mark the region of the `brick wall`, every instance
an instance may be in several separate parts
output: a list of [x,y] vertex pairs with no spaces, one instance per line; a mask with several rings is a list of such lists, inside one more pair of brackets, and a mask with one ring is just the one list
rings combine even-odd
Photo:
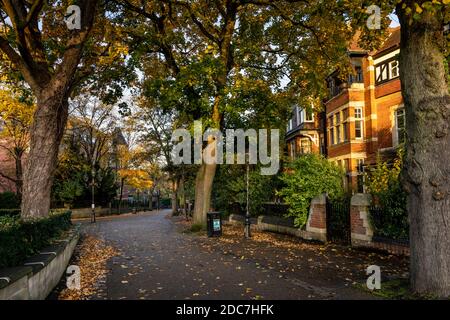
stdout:
[[327,234],[326,211],[326,195],[321,195],[314,198],[311,202],[309,215],[308,220],[306,226],[306,231],[310,234],[313,239],[318,240],[325,242],[327,241]]
[[310,220],[310,227],[314,228],[325,229],[326,229],[326,206],[321,204],[316,204],[313,209],[312,212],[313,213]]

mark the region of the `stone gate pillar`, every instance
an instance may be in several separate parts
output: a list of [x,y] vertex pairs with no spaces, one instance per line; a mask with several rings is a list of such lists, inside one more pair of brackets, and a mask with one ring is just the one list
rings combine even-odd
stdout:
[[308,234],[311,239],[318,240],[323,242],[327,242],[327,233],[326,210],[326,195],[324,194],[316,197],[311,201],[309,217],[306,226],[306,230]]
[[355,194],[351,199],[350,213],[351,233],[351,242],[353,246],[368,246],[372,241],[373,234],[373,230],[369,218],[369,209],[371,202],[371,195],[367,194]]

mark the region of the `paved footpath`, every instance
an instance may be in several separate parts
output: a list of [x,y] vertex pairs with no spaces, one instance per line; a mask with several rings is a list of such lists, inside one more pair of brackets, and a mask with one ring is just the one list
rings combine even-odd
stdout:
[[83,223],[83,232],[101,239],[121,252],[119,256],[113,257],[108,263],[109,273],[93,299],[364,299],[374,297],[340,282],[333,281],[326,282],[311,278],[310,273],[298,273],[294,276],[281,273],[275,268],[261,264],[251,258],[242,258],[214,248],[206,249],[201,242],[214,240],[180,232],[179,227],[169,217],[169,211],[165,210],[158,212],[154,212],[122,217],[99,219],[96,224]]

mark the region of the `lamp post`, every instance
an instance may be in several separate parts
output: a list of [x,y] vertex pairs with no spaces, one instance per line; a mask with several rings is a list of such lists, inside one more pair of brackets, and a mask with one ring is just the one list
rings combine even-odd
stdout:
[[92,202],[91,206],[92,210],[91,217],[91,223],[96,223],[95,204],[95,194],[94,196],[95,188],[95,169],[93,165],[91,173],[92,174],[91,189],[91,202]]
[[250,223],[249,203],[249,154],[247,150],[246,157],[246,206],[245,224],[245,228],[244,233],[246,239],[249,239],[251,236],[250,229],[251,221]]

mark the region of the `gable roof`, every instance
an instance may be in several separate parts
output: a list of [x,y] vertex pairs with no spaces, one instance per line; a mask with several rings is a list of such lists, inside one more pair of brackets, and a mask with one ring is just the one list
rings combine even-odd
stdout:
[[400,26],[393,28],[389,28],[389,35],[387,39],[383,43],[379,49],[370,52],[359,45],[359,41],[362,33],[360,30],[357,31],[350,42],[348,48],[349,53],[364,53],[376,56],[382,55],[383,53],[391,50],[400,47],[401,31]]
[[380,49],[379,49],[372,54],[375,56],[379,56],[386,52],[391,51],[400,47],[401,33],[400,25],[399,27],[389,29],[390,34],[389,36],[384,42]]

